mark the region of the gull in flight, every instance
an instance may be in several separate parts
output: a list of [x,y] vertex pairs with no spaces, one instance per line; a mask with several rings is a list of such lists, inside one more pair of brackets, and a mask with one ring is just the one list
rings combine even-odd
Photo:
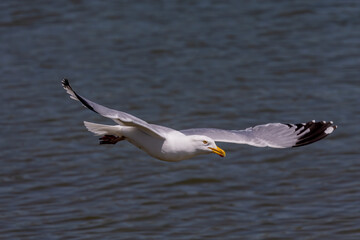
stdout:
[[180,131],[166,127],[149,123],[128,113],[111,109],[91,101],[76,93],[71,87],[68,80],[65,79],[61,82],[63,87],[72,99],[79,101],[87,108],[105,117],[113,120],[118,125],[106,125],[88,122],[84,121],[84,125],[88,130],[96,135],[100,136],[100,144],[115,144],[120,141],[126,140],[155,158],[165,161],[175,162],[191,158],[199,155],[213,153],[217,154],[222,157],[225,157],[225,151],[218,147],[215,142],[223,142],[241,144],[246,144],[258,147],[287,148],[303,146],[317,141],[332,133],[338,127],[331,122],[324,121],[318,122],[312,121],[305,123],[294,124],[272,123],[251,127],[243,130],[227,130],[211,128],[199,128],[180,130]]

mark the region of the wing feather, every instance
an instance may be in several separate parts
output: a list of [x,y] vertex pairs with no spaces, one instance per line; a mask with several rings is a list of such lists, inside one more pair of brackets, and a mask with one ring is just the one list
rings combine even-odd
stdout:
[[331,122],[324,122],[326,121],[318,122],[312,121],[307,123],[293,124],[272,123],[260,125],[242,130],[226,130],[211,128],[203,128],[182,130],[181,132],[186,135],[204,135],[209,137],[218,142],[224,142],[242,144],[246,144],[259,147],[283,148],[303,146],[317,141],[325,137],[334,131],[337,127]]
[[91,101],[83,97],[75,92],[71,87],[67,79],[63,79],[62,84],[64,89],[65,89],[72,99],[79,101],[86,107],[91,110],[103,116],[111,119],[121,125],[130,126],[134,126],[139,128],[148,134],[164,139],[166,138],[166,133],[171,129],[161,126],[147,123],[147,122],[130,114],[112,109],[106,107]]

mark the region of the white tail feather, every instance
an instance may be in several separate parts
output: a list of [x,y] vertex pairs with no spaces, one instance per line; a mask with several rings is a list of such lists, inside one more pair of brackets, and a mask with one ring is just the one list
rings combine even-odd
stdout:
[[108,135],[121,136],[121,131],[120,133],[121,127],[122,126],[116,125],[112,126],[110,125],[106,125],[94,123],[84,121],[84,124],[85,126],[88,130],[96,135]]

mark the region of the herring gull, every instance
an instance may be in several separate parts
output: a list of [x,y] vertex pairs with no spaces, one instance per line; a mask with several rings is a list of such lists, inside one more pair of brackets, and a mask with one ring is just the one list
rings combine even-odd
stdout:
[[314,120],[306,123],[293,124],[271,123],[259,125],[242,130],[227,130],[211,128],[198,128],[182,130],[179,131],[174,129],[149,123],[128,113],[111,109],[91,101],[76,93],[71,87],[67,79],[63,79],[62,84],[63,87],[72,99],[79,101],[87,108],[105,117],[112,119],[118,125],[105,125],[83,121],[85,126],[90,132],[100,136],[100,144],[115,144],[122,140],[126,140],[133,144],[153,157],[161,160],[175,162],[191,158],[199,155],[213,153],[217,154],[222,157],[225,157],[225,151],[218,147],[215,142],[223,142],[241,144],[246,144],[258,147],[287,148],[303,146],[317,141],[332,133],[337,127],[332,121],[328,122],[324,121],[316,122]]

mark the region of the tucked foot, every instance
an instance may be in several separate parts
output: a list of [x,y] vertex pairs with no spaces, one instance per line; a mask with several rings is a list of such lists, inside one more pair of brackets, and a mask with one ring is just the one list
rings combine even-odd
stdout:
[[125,140],[125,137],[120,137],[112,135],[104,135],[103,137],[99,138],[100,142],[100,144],[115,144],[120,141]]

